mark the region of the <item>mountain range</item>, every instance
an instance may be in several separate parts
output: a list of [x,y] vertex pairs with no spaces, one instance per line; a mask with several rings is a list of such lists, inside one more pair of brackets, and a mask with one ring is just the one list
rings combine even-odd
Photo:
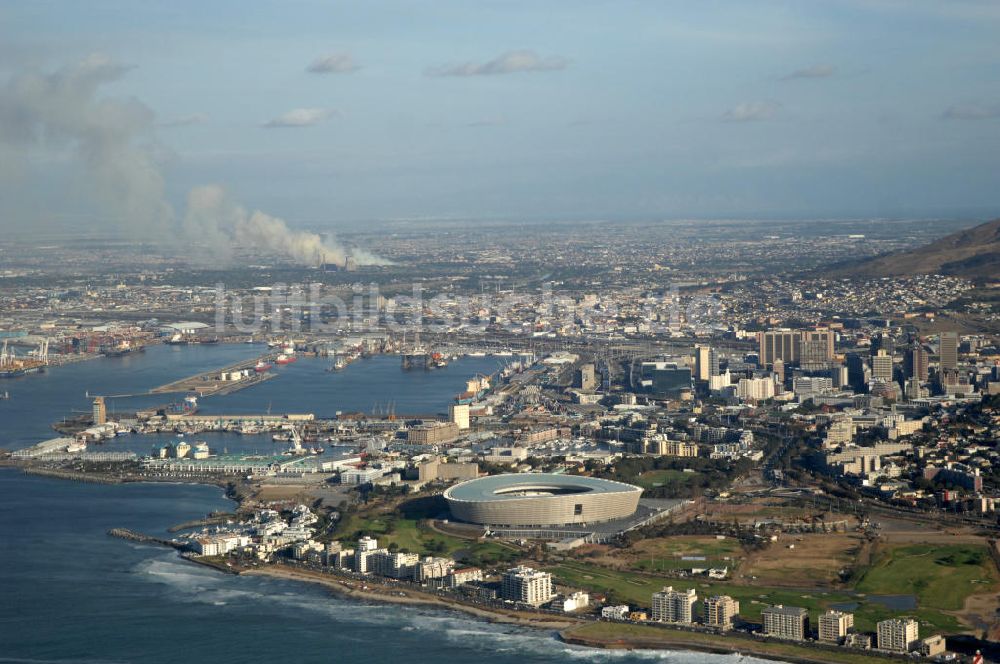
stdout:
[[949,235],[916,249],[883,255],[860,260],[836,264],[824,272],[826,277],[869,277],[898,276],[912,274],[938,274],[958,276],[977,281],[1000,280],[1000,218]]

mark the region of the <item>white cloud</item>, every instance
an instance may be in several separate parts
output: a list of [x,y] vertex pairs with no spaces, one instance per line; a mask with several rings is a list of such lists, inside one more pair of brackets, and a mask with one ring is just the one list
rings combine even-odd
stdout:
[[722,120],[730,122],[742,122],[766,120],[774,118],[782,106],[776,102],[770,101],[751,101],[749,102],[741,102],[731,109],[727,110],[722,116]]
[[964,104],[960,105],[953,105],[946,109],[942,116],[946,119],[974,120],[987,119],[995,119],[1000,118],[1000,104],[989,105],[973,104]]
[[349,53],[342,52],[331,54],[318,58],[307,67],[307,72],[319,74],[346,73],[357,71],[360,67]]
[[808,79],[827,78],[833,76],[837,71],[836,67],[826,64],[817,64],[812,66],[794,71],[783,77],[781,80]]
[[426,73],[431,76],[475,76],[494,75],[527,72],[552,71],[565,69],[569,64],[568,59],[558,56],[552,56],[542,57],[533,51],[527,50],[513,50],[502,54],[495,58],[483,63],[467,62],[428,69]]
[[293,128],[313,126],[318,124],[338,114],[335,110],[322,108],[297,108],[289,111],[263,124],[262,127],[267,128]]
[[182,127],[206,123],[209,117],[204,113],[194,113],[192,114],[178,117],[158,123],[160,127],[167,128]]

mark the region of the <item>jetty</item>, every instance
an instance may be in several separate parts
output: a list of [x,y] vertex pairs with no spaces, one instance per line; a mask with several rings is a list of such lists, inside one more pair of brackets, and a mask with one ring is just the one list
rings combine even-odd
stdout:
[[124,528],[114,528],[106,532],[109,536],[140,543],[154,544],[173,548],[179,551],[186,552],[191,550],[189,543],[173,540],[169,540],[141,533]]
[[254,369],[260,363],[269,364],[273,359],[273,353],[238,362],[224,367],[203,372],[153,388],[149,393],[196,393],[201,396],[230,394],[273,378],[276,374],[265,371],[260,373]]

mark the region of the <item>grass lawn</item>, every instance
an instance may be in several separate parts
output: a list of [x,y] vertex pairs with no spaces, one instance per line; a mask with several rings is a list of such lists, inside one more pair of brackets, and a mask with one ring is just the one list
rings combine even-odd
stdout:
[[697,477],[701,474],[694,472],[689,473],[678,470],[665,469],[661,470],[653,470],[642,473],[635,479],[635,483],[644,488],[649,489],[670,484],[687,484]]
[[[725,636],[683,631],[677,631],[646,625],[599,622],[585,625],[567,630],[566,635],[609,642],[636,640],[637,645],[648,647],[676,647],[688,644],[693,647],[700,645],[712,648],[730,649],[735,652],[752,653],[791,660],[798,658],[842,664],[870,664],[877,659],[855,651],[830,651],[811,648],[790,643],[764,642],[736,636]],[[878,659],[883,662],[888,660]]]
[[424,555],[450,555],[474,565],[487,566],[514,560],[521,555],[518,549],[493,541],[477,542],[435,532],[424,522],[391,514],[374,514],[352,513],[345,516],[336,531],[336,538],[351,547],[363,534],[377,538],[380,546],[388,547],[395,544],[399,549]]
[[961,609],[967,596],[989,592],[998,587],[998,576],[988,552],[983,546],[967,545],[918,545],[889,547],[879,553],[870,569],[861,577],[855,588],[860,592],[878,595],[912,594],[918,598],[918,605],[925,609],[956,610]]
[[[833,605],[859,602],[858,598],[846,592],[828,591],[804,591],[792,589],[742,585],[698,579],[674,579],[636,572],[620,571],[574,561],[546,567],[561,584],[607,594],[610,601],[649,608],[652,594],[667,585],[684,590],[695,587],[701,600],[712,595],[730,595],[741,602],[741,616],[750,621],[759,622],[762,609],[769,605],[778,604],[803,607],[809,610],[813,621],[818,620],[819,614]],[[941,612],[938,608],[923,606],[917,610],[904,612],[919,619],[929,634],[939,631],[948,633],[960,631],[962,625],[952,616]],[[876,621],[898,616],[902,613],[871,602],[862,601],[854,612],[857,629],[864,631],[874,631]],[[700,600],[695,611],[700,612],[703,606]]]
[[[742,547],[736,539],[730,537],[720,540],[713,537],[691,536],[676,536],[674,537],[647,539],[636,543],[630,550],[635,559],[630,565],[633,569],[654,572],[684,569],[714,567],[727,567],[732,571],[742,557]],[[683,560],[683,557],[704,557],[706,560]]]

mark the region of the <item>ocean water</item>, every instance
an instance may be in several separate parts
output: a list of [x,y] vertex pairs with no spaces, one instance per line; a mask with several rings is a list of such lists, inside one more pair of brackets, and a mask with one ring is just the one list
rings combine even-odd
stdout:
[[[90,412],[92,399],[86,395],[107,395],[108,413],[123,412],[182,400],[183,395],[148,395],[149,389],[202,371],[218,368],[260,355],[267,350],[260,343],[180,346],[158,345],[138,353],[119,358],[105,358],[50,368],[47,373],[0,380],[0,391],[9,391],[10,399],[0,401],[0,448],[18,449],[55,436],[50,424],[66,417]],[[498,369],[500,357],[462,357],[443,369],[402,372],[398,356],[378,356],[356,361],[338,373],[326,371],[332,361],[320,358],[301,358],[295,363],[274,368],[276,378],[232,394],[204,397],[199,400],[200,412],[210,414],[313,412],[319,417],[333,417],[338,411],[387,412],[391,404],[399,415],[445,413],[454,395],[465,390],[465,381],[479,373],[490,373]],[[269,436],[241,443],[237,435],[229,441],[209,441],[214,448],[217,442],[233,451],[256,448],[269,441]],[[151,445],[135,441],[125,448],[147,453]]]
[[454,612],[341,599],[314,585],[289,581],[228,575],[181,560],[173,550],[133,543],[105,535],[108,529],[121,526],[164,536],[169,526],[229,505],[217,487],[152,484],[107,485],[86,484],[25,475],[13,469],[0,469],[0,638],[0,662],[213,662],[398,662],[446,664],[475,661],[481,664],[526,664],[557,661],[723,664],[754,660],[732,656],[663,651],[622,652],[588,649],[562,644],[551,632],[490,624]]
[[[183,561],[174,551],[108,537],[106,531],[117,526],[165,536],[167,527],[231,506],[217,487],[171,484],[97,485],[30,476],[13,469],[0,469],[0,662],[272,663],[277,662],[371,662],[517,664],[558,661],[723,664],[755,660],[740,657],[664,651],[604,651],[567,646],[545,631],[494,625],[453,612],[340,599],[313,585],[264,578],[230,576]],[[12,398],[0,403],[0,447],[21,448],[53,435],[49,423],[69,413],[90,408],[85,393],[132,394],[205,368],[224,365],[260,352],[260,348],[245,346],[154,347],[141,355],[69,365],[0,385]],[[325,362],[300,360],[268,383],[231,395],[203,400],[203,406],[233,413],[268,407],[329,414],[337,410],[370,410],[373,404],[395,401],[397,412],[432,412],[444,408],[470,375],[496,367],[491,358],[467,358],[437,372],[401,372],[396,357],[363,360],[336,374],[325,373]],[[214,438],[211,445],[268,445],[266,441],[231,435]],[[123,409],[162,402],[162,395],[115,400]],[[116,441],[108,444],[148,449],[150,440]]]

